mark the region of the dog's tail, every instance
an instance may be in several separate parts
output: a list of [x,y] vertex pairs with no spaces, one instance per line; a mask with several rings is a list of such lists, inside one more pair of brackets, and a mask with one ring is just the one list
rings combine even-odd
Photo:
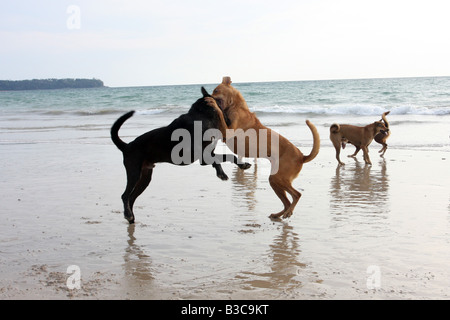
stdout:
[[382,121],[384,121],[386,128],[389,128],[389,124],[386,117],[390,112],[391,111],[388,111],[382,114]]
[[111,128],[111,138],[113,142],[117,147],[117,148],[123,152],[127,146],[128,144],[121,140],[118,134],[118,132],[120,128],[126,120],[133,116],[133,115],[135,111],[130,111],[122,116],[117,120],[116,121]]
[[303,158],[303,163],[306,163],[311,161],[318,155],[320,148],[320,137],[318,132],[315,126],[308,120],[306,120],[306,123],[310,129],[312,133],[313,137],[313,147],[311,153]]
[[340,130],[340,125],[335,123],[336,124],[332,124],[330,128],[330,133],[338,133]]

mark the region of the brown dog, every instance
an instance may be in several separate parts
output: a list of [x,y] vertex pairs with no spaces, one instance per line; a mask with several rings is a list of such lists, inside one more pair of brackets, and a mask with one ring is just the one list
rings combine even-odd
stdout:
[[356,148],[355,153],[348,157],[355,157],[359,150],[363,149],[365,163],[371,165],[371,163],[368,152],[368,147],[376,135],[380,133],[384,134],[388,132],[389,130],[382,121],[378,121],[364,127],[360,127],[352,125],[345,125],[333,124],[330,128],[330,138],[336,150],[336,159],[340,165],[344,165],[344,163],[340,161],[340,154],[341,144],[344,149],[346,143],[352,143]]
[[[379,133],[375,136],[374,140],[378,143],[383,145],[382,149],[379,152],[381,157],[383,157],[386,151],[388,146],[386,142],[389,137],[391,133],[391,131],[389,130],[387,132],[383,133]],[[385,127],[389,129],[389,123],[388,122],[386,116],[391,112],[389,111],[382,114],[382,120],[380,121],[383,121],[385,125]]]
[[[284,209],[278,213],[271,214],[269,218],[287,218],[291,216],[295,207],[301,196],[301,193],[292,187],[292,181],[297,177],[301,170],[304,163],[312,161],[318,154],[320,147],[320,138],[317,130],[314,125],[307,120],[306,123],[312,132],[313,138],[313,147],[311,153],[306,156],[288,140],[282,136],[261,124],[255,114],[250,111],[245,100],[239,91],[231,86],[231,81],[230,77],[224,77],[222,83],[215,88],[212,95],[219,105],[230,121],[229,130],[227,131],[226,142],[229,148],[241,157],[260,157],[269,159],[271,162],[271,173],[269,181],[272,188],[284,205]],[[256,141],[251,142],[247,135],[250,131],[256,134]],[[244,139],[241,135],[235,134],[227,134],[239,131],[240,128],[244,133]],[[285,193],[288,192],[292,197],[293,200],[291,204]],[[245,148],[240,148],[239,144],[245,142]]]

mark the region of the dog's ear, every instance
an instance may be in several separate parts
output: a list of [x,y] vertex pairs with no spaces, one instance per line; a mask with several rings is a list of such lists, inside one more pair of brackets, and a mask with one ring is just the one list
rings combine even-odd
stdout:
[[203,98],[210,97],[211,97],[211,96],[202,85],[201,89],[201,93],[202,91]]
[[231,77],[227,76],[224,76],[222,82],[222,84],[229,85],[231,85],[232,81],[231,82]]

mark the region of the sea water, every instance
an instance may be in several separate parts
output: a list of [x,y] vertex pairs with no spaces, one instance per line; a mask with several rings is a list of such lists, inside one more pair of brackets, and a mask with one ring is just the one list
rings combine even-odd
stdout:
[[[390,148],[420,148],[450,151],[449,127],[450,119],[450,77],[431,77],[427,78],[409,78],[276,82],[244,83],[232,83],[241,92],[246,100],[250,110],[256,114],[263,124],[279,132],[298,145],[312,145],[312,140],[304,121],[309,118],[320,130],[324,146],[330,144],[328,137],[329,126],[334,123],[364,125],[380,120],[383,112],[390,111],[388,118],[391,128]],[[68,143],[110,143],[109,130],[113,122],[122,114],[135,109],[137,114],[122,127],[121,134],[127,141],[151,129],[169,124],[175,118],[188,111],[189,107],[201,96],[201,85],[211,93],[217,84],[165,86],[48,90],[0,92],[0,144],[61,142]],[[430,124],[434,129],[429,132]]]

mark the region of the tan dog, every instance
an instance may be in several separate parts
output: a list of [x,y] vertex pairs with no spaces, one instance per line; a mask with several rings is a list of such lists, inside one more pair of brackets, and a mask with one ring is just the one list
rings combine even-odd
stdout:
[[[386,142],[389,137],[391,133],[391,131],[390,130],[386,131],[388,132],[382,133],[381,132],[375,136],[374,140],[378,143],[383,145],[382,149],[379,152],[381,157],[383,157],[386,151],[388,146]],[[390,112],[391,111],[389,111],[382,114],[382,120],[380,121],[383,121],[385,125],[385,127],[389,129],[389,124],[386,117]]]
[[348,157],[355,157],[359,150],[363,149],[365,163],[371,165],[371,163],[368,152],[368,147],[376,135],[380,133],[386,133],[390,130],[380,120],[364,127],[360,127],[352,125],[345,125],[333,124],[330,128],[330,138],[336,150],[336,159],[340,165],[344,165],[344,163],[340,161],[340,154],[341,144],[344,149],[346,143],[352,143],[356,148],[355,153]]
[[[282,136],[261,124],[255,114],[250,111],[245,100],[239,91],[231,86],[231,79],[225,76],[222,83],[214,89],[212,96],[216,99],[218,104],[230,121],[229,127],[232,132],[241,129],[246,134],[249,132],[255,132],[257,140],[252,143],[248,137],[242,138],[238,135],[227,135],[226,142],[229,148],[241,157],[260,157],[269,159],[271,162],[271,174],[269,178],[270,185],[285,207],[280,213],[271,214],[269,218],[287,218],[291,216],[295,207],[301,196],[300,192],[293,188],[291,184],[301,171],[303,164],[312,161],[317,155],[320,148],[320,138],[317,130],[313,124],[306,120],[306,123],[312,132],[313,138],[313,147],[311,153],[306,156],[288,140]],[[239,148],[239,143],[245,142],[245,148]],[[292,196],[292,204],[287,197],[286,192]]]

